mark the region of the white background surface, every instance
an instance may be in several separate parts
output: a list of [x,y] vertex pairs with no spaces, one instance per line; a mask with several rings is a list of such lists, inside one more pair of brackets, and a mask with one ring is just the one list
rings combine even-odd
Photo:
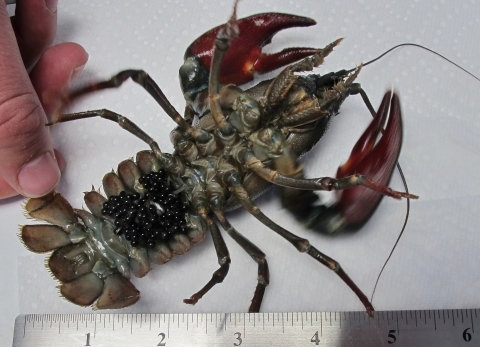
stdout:
[[[476,268],[479,260],[480,188],[478,173],[480,166],[480,104],[477,100],[480,83],[450,64],[425,51],[412,47],[399,49],[361,72],[359,79],[376,108],[386,89],[392,86],[400,93],[405,123],[404,145],[400,159],[411,192],[420,195],[420,200],[412,202],[410,223],[379,283],[373,302],[376,310],[461,308],[480,307],[480,276]],[[278,11],[313,17],[318,23],[315,27],[289,30],[280,33],[266,50],[271,52],[293,46],[321,47],[339,37],[346,38],[317,73],[351,68],[376,56],[394,45],[405,42],[422,44],[445,55],[475,74],[480,76],[480,22],[480,7],[477,1],[315,1],[243,0],[239,6],[239,17],[261,12]],[[181,114],[184,104],[177,77],[185,48],[203,32],[225,21],[230,16],[232,1],[139,1],[60,1],[57,42],[72,41],[82,44],[91,55],[80,83],[108,77],[124,68],[142,68],[151,74]],[[218,267],[210,236],[187,254],[153,270],[146,278],[133,281],[143,296],[138,304],[121,312],[239,312],[247,310],[256,282],[256,264],[226,235],[232,261],[225,283],[217,286],[193,308],[181,302],[203,286]],[[290,311],[364,310],[356,297],[334,274],[300,253],[243,211],[229,214],[232,223],[267,254],[272,279],[261,309],[267,312]],[[15,316],[20,313],[65,313],[92,312],[89,308],[79,308],[58,297],[56,284],[44,267],[44,255],[31,255],[17,239],[18,225],[28,223],[22,214],[20,197],[0,201],[3,240],[0,244],[0,272],[3,284],[0,288],[0,340],[3,346],[10,344]],[[370,297],[377,276],[400,231],[406,208],[406,203],[385,199],[371,221],[358,233],[332,238],[321,236],[298,225],[271,193],[257,201],[264,212],[284,227],[308,239],[318,248],[337,260],[365,293]],[[104,174],[147,146],[106,120],[92,119],[57,126],[52,129],[56,147],[64,153],[68,164],[59,189],[75,207],[82,207],[83,193],[93,184],[98,187]],[[359,97],[349,97],[326,136],[305,160],[309,177],[333,175],[371,118]],[[107,108],[129,117],[155,137],[164,151],[171,152],[168,134],[174,124],[140,87],[130,81],[119,90],[100,93],[79,101],[71,110]],[[397,173],[391,186],[402,189]]]

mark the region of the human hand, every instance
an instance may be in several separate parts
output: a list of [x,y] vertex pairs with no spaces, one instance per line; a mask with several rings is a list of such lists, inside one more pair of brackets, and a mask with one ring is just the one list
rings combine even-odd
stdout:
[[20,194],[29,197],[43,196],[55,188],[59,181],[61,172],[65,165],[64,159],[58,151],[54,150],[49,130],[46,126],[48,116],[58,112],[62,104],[60,97],[65,91],[71,80],[80,73],[87,61],[88,55],[82,47],[73,43],[64,43],[48,48],[56,35],[57,0],[23,0],[17,2],[15,16],[9,19],[4,0],[0,0],[0,154],[0,199]]

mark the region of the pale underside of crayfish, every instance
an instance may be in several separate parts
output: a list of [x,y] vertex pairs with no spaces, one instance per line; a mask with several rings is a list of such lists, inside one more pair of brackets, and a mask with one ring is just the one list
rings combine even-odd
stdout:
[[[374,111],[359,84],[354,83],[361,68],[322,75],[311,74],[306,77],[298,77],[297,72],[309,71],[319,66],[341,40],[336,40],[322,49],[291,49],[291,59],[283,60],[272,56],[273,63],[266,59],[267,70],[290,63],[277,77],[244,91],[235,85],[245,82],[245,77],[229,77],[221,71],[222,61],[228,61],[228,53],[235,50],[235,39],[251,35],[249,24],[258,22],[258,16],[284,26],[268,28],[263,40],[254,44],[257,49],[277,31],[285,27],[314,24],[306,18],[275,14],[264,14],[237,21],[234,14],[225,26],[205,34],[195,43],[206,41],[215,47],[211,53],[211,66],[195,59],[199,54],[193,44],[187,51],[185,65],[180,69],[183,90],[187,104],[184,118],[179,115],[153,80],[142,70],[125,70],[107,81],[94,84],[71,94],[72,98],[100,89],[116,87],[129,78],[143,86],[178,125],[171,136],[175,151],[172,155],[162,152],[152,137],[126,118],[109,110],[97,110],[59,116],[53,123],[92,117],[100,117],[112,120],[148,144],[152,150],[138,153],[136,161],[126,160],[119,165],[117,173],[108,173],[102,182],[106,197],[93,190],[85,195],[85,202],[90,211],[72,208],[59,193],[28,201],[25,208],[30,216],[51,224],[23,226],[21,236],[27,247],[36,252],[54,251],[49,260],[49,266],[54,276],[61,282],[60,293],[69,300],[81,306],[93,305],[97,308],[121,308],[132,304],[139,300],[139,292],[128,279],[131,271],[139,278],[151,271],[151,264],[165,264],[176,254],[184,254],[195,244],[202,240],[207,232],[211,233],[220,266],[206,285],[184,302],[194,304],[215,285],[222,282],[229,270],[229,253],[217,223],[258,263],[258,281],[249,311],[258,311],[270,278],[265,254],[231,225],[223,212],[242,207],[260,221],[296,247],[332,270],[354,291],[371,315],[374,310],[368,299],[343,270],[339,263],[322,253],[303,239],[286,230],[264,215],[252,200],[273,184],[279,186],[283,205],[299,219],[313,229],[328,233],[361,226],[369,218],[384,195],[398,198],[415,196],[394,191],[386,187],[399,155],[402,136],[401,112],[398,97],[390,91],[386,94],[378,110]],[[345,99],[351,94],[362,94],[375,118],[353,149],[351,158],[339,170],[336,178],[306,179],[298,159],[318,142]],[[323,205],[314,193],[315,189],[341,191],[334,205]],[[219,82],[234,83],[222,86]]]

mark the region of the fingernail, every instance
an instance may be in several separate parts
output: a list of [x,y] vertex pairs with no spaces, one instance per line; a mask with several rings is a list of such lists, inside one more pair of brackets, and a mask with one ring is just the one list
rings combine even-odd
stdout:
[[83,70],[86,65],[86,63],[74,69],[72,72],[70,79],[71,80],[75,79]]
[[49,152],[45,152],[40,156],[32,160],[22,167],[18,175],[18,181],[20,186],[23,191],[23,194],[29,197],[39,197],[44,195],[53,190],[60,180],[60,171],[56,161]]
[[51,12],[55,13],[57,10],[57,6],[58,0],[45,0],[45,5]]

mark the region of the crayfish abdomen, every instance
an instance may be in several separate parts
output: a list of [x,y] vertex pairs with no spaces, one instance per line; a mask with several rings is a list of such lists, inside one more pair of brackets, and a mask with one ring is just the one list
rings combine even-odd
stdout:
[[[43,252],[54,251],[48,262],[48,266],[55,277],[61,282],[60,293],[71,302],[83,306],[93,305],[99,309],[124,307],[136,303],[140,297],[138,290],[129,282],[130,270],[137,277],[144,277],[151,269],[151,264],[164,264],[177,255],[186,253],[193,245],[203,240],[206,228],[201,219],[189,213],[188,208],[180,191],[175,191],[174,185],[158,167],[158,161],[150,151],[138,152],[136,163],[131,160],[127,160],[119,164],[117,173],[109,173],[104,176],[103,185],[107,198],[94,190],[85,193],[84,201],[91,212],[81,209],[73,210],[69,203],[58,193],[53,193],[42,198],[30,199],[24,208],[31,217],[50,223],[46,225],[27,225],[22,228],[21,236],[25,245],[34,252]],[[162,186],[162,191],[152,188]]]

